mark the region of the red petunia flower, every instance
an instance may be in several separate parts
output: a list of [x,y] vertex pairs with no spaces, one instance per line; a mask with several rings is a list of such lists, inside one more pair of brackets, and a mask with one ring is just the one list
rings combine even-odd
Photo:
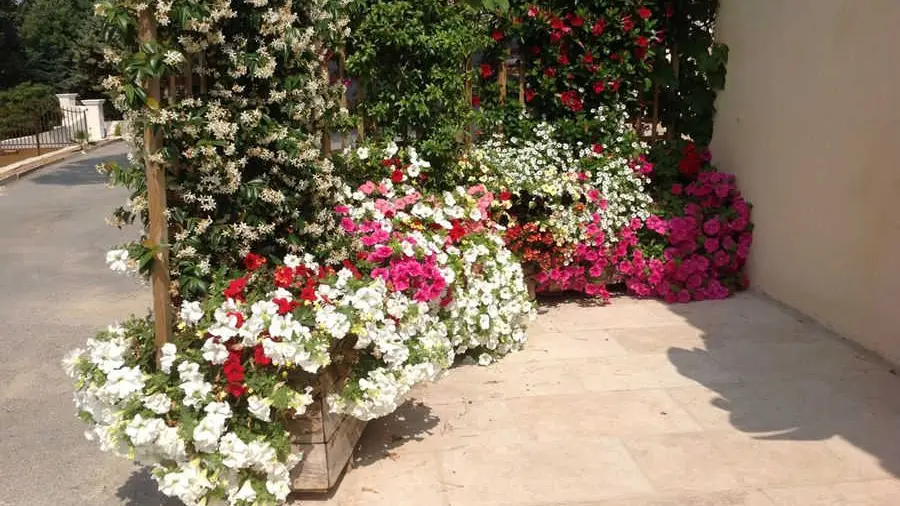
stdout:
[[557,69],[554,67],[548,67],[548,68],[544,70],[544,75],[548,77],[555,77],[557,74]]
[[491,65],[489,64],[481,64],[480,69],[481,76],[483,79],[487,79],[493,75],[493,70]]
[[502,40],[504,38],[504,34],[502,31],[498,30],[494,30],[491,35],[491,36],[494,40],[498,42]]
[[593,84],[593,89],[594,93],[598,94],[604,91],[606,86],[606,83],[602,81],[598,81]]
[[539,9],[535,6],[530,6],[527,12],[528,17],[534,18],[535,17],[539,14]]
[[254,348],[254,362],[258,365],[264,366],[269,365],[273,362],[270,357],[266,356],[262,345],[259,345]]
[[235,317],[236,321],[235,327],[240,329],[243,325],[245,320],[244,316],[241,312],[237,311],[230,311],[225,314],[229,317]]
[[550,36],[551,43],[556,44],[560,42],[562,38],[562,33],[558,31],[553,31]]
[[646,7],[642,6],[638,11],[638,14],[640,18],[645,20],[651,17],[652,11]]
[[478,108],[480,105],[480,97],[476,96],[473,96],[472,99],[472,106],[476,108]]
[[638,47],[645,48],[649,46],[649,41],[646,37],[642,36],[638,36],[635,40],[635,42]]
[[579,27],[583,26],[584,22],[583,18],[577,15],[573,15],[570,19],[570,23],[572,27]]
[[622,29],[626,32],[628,32],[632,30],[635,26],[635,24],[630,15],[626,15],[622,17]]
[[531,102],[534,98],[536,96],[536,92],[535,90],[530,88],[526,88],[525,91],[525,98],[526,102]]
[[498,195],[499,200],[503,201],[507,201],[511,199],[512,196],[510,192],[506,191],[501,191]]
[[592,149],[595,153],[600,154],[604,151],[604,148],[602,144],[597,143],[592,145]]
[[590,52],[586,52],[588,53],[585,53],[581,61],[585,64],[592,64],[594,60],[593,56]]
[[247,387],[241,383],[233,382],[235,383],[229,383],[226,388],[226,391],[230,394],[235,397],[240,397],[244,395],[247,391]]
[[294,280],[294,270],[289,267],[285,266],[280,266],[275,270],[274,277],[274,282],[276,286],[284,288],[291,286]]
[[223,295],[227,298],[243,301],[244,300],[243,291],[245,290],[247,282],[247,278],[241,277],[230,282],[229,286],[223,291]]
[[394,183],[401,183],[403,180],[404,175],[401,169],[394,169],[391,174],[390,180]]
[[266,263],[266,259],[261,256],[251,252],[246,255],[243,261],[246,269],[251,272],[256,270],[260,267]]
[[298,307],[299,307],[299,303],[295,300],[289,300],[282,298],[277,298],[272,300],[278,307],[278,313],[281,315],[285,315],[291,312]]
[[595,36],[600,36],[604,31],[606,26],[606,22],[602,19],[598,19],[594,24],[592,28],[592,34]]
[[565,66],[570,64],[570,60],[567,54],[563,53],[559,55],[558,59],[558,63],[561,65]]
[[315,302],[317,298],[315,291],[315,287],[311,286],[305,286],[301,291],[300,299],[307,301]]

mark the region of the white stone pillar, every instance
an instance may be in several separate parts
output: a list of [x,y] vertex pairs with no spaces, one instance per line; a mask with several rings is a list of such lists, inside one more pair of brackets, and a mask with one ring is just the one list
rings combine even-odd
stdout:
[[105,99],[90,99],[81,101],[82,105],[86,108],[87,132],[89,142],[98,142],[106,137],[106,127],[104,115],[103,106]]
[[61,126],[69,126],[69,123],[72,123],[74,117],[71,112],[67,113],[67,111],[75,111],[79,109],[76,99],[78,94],[76,93],[65,93],[56,95],[59,101],[60,107],[62,112],[61,117]]

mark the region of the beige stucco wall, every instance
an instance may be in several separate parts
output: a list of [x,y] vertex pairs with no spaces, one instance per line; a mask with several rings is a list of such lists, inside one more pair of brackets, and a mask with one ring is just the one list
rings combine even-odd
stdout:
[[720,39],[730,46],[727,89],[719,97],[713,155],[721,169],[736,173],[739,185],[754,205],[755,237],[749,264],[753,286],[895,362],[900,364],[900,41],[900,0],[721,0]]

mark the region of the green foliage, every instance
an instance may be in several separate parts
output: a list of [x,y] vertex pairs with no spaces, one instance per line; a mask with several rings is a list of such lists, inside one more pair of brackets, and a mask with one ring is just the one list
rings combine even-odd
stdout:
[[666,125],[676,133],[686,135],[699,144],[707,145],[712,138],[716,95],[725,87],[728,47],[714,39],[719,0],[679,0],[671,2],[660,2],[655,13],[665,19],[666,44],[676,56],[670,63],[661,52],[658,56],[653,77],[655,82],[661,86],[661,117]]
[[[471,6],[439,0],[357,0],[352,6],[352,28],[347,63],[348,74],[361,85],[364,99],[354,111],[366,121],[367,133],[389,139],[396,138],[402,143],[414,141],[424,157],[440,168],[450,165],[459,155],[475,115],[466,97],[466,81],[473,73],[464,71],[467,59],[487,46],[491,41],[483,29],[484,21],[481,14]],[[441,172],[437,171],[435,184],[440,184]]]
[[77,66],[72,63],[77,61],[76,54],[80,46],[84,31],[90,22],[93,3],[89,0],[30,0],[25,7],[21,28],[21,37],[25,52],[28,78],[35,82],[48,84],[59,92],[84,92],[87,83],[91,77],[80,74]]
[[22,4],[15,0],[0,0],[0,89],[6,89],[14,86],[24,78],[24,61],[18,28],[21,22]]
[[8,138],[43,131],[50,128],[48,115],[59,110],[59,103],[52,90],[49,86],[38,84],[25,83],[4,91],[0,91],[0,138]]

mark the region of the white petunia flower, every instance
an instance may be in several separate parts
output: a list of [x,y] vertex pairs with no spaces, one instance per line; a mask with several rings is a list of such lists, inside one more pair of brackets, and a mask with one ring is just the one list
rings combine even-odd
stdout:
[[164,373],[169,374],[176,358],[176,352],[177,350],[175,345],[171,343],[166,343],[161,347],[160,362],[160,367]]
[[185,323],[192,325],[197,323],[203,318],[203,312],[199,301],[195,301],[191,302],[187,301],[183,301],[181,306],[180,317]]
[[256,418],[266,422],[270,422],[271,401],[268,400],[255,395],[248,397],[248,411]]
[[216,342],[216,338],[208,338],[205,342],[201,349],[203,353],[202,355],[204,359],[214,364],[219,365],[223,364],[228,359],[229,355],[228,349],[223,344]]
[[357,149],[357,155],[360,160],[365,160],[369,158],[370,152],[368,148],[366,147],[361,147]]
[[146,397],[143,401],[144,406],[148,409],[159,415],[165,414],[170,411],[172,400],[164,393],[158,393]]

